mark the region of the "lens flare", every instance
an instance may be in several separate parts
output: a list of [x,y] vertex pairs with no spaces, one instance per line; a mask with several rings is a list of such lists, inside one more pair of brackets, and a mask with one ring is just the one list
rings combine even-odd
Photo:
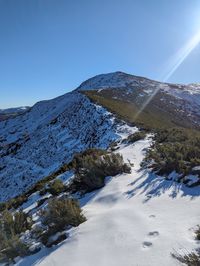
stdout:
[[[163,82],[167,82],[169,79],[175,72],[195,48],[199,45],[200,41],[200,31],[197,33],[175,54],[172,59],[168,65],[167,69],[168,69],[163,76],[164,77],[160,80],[163,80]],[[159,87],[157,88],[156,88],[152,95],[146,100],[138,112],[135,114],[134,119],[138,119],[137,118],[140,114],[151,101],[159,91]]]
[[200,42],[200,31],[192,37],[178,52],[174,55],[168,67],[168,69],[165,74],[162,80],[165,82],[169,80],[169,79],[175,72],[185,60],[190,54],[198,45]]

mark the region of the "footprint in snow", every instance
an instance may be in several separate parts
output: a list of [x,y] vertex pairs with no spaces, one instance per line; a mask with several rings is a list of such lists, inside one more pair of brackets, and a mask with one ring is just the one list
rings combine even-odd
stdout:
[[149,218],[155,218],[157,216],[155,215],[149,215]]
[[152,231],[148,233],[148,236],[151,237],[156,237],[160,234],[159,233],[158,231]]
[[152,246],[153,245],[152,242],[146,241],[145,241],[141,244],[143,244],[143,248],[148,248]]

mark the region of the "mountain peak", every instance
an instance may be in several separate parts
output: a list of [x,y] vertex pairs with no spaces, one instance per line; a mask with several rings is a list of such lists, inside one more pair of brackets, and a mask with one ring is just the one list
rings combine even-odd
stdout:
[[77,89],[78,90],[84,90],[103,89],[108,88],[125,87],[128,85],[133,83],[134,81],[138,79],[138,77],[119,71],[115,71],[117,72],[112,72],[110,73],[97,75],[83,82]]

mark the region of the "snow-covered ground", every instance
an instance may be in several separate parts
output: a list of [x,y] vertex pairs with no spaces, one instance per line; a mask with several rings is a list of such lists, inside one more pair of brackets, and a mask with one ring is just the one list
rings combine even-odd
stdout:
[[131,174],[124,174],[108,179],[105,187],[84,197],[81,202],[87,221],[69,232],[69,237],[63,242],[57,246],[49,249],[43,249],[38,253],[22,260],[17,263],[18,266],[40,265],[41,266],[61,266],[65,265],[72,266],[167,266],[179,265],[178,261],[172,258],[171,254],[174,250],[179,251],[189,251],[198,247],[198,243],[194,239],[193,229],[199,222],[200,215],[198,211],[200,202],[199,193],[197,189],[190,189],[171,181],[167,181],[160,177],[153,175],[146,170],[140,170],[140,164],[145,154],[145,149],[149,147],[152,139],[148,138],[131,145],[123,145],[116,151],[121,153],[126,161],[134,163]]

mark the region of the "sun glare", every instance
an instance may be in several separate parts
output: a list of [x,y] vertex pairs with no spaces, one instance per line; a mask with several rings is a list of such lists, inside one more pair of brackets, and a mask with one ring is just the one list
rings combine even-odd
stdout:
[[169,80],[169,79],[190,54],[198,45],[200,42],[200,30],[182,47],[181,47],[173,57],[169,64],[167,68],[168,70],[163,79],[165,82]]
[[[167,68],[168,69],[162,79],[166,83],[169,79],[175,72],[184,61],[190,54],[198,45],[200,42],[200,29],[184,46],[180,48],[170,61]],[[136,114],[134,118],[137,119],[137,118],[140,114],[151,101],[158,92],[159,91],[159,87],[158,87],[142,106],[138,112]]]

